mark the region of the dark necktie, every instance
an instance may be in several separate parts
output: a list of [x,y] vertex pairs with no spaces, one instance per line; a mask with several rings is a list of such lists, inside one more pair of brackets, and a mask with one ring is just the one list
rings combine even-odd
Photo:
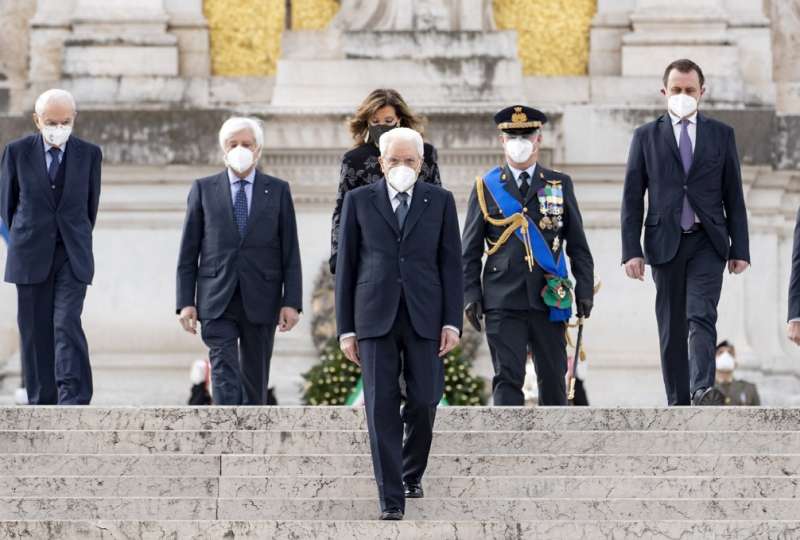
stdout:
[[244,237],[247,225],[248,215],[248,210],[247,199],[245,189],[246,181],[240,180],[234,184],[239,187],[236,195],[234,205],[234,218],[241,237]]
[[59,158],[61,151],[58,147],[52,147],[47,151],[51,157],[51,161],[48,170],[48,175],[50,180],[51,186],[55,190],[55,181],[58,171],[60,163]]
[[529,175],[526,171],[522,171],[519,176],[519,189],[522,195],[524,200],[527,196],[529,188]]
[[395,211],[395,212],[400,230],[403,228],[409,209],[408,200],[409,194],[405,192],[399,192],[396,196],[400,203]]
[[[688,131],[689,120],[684,118],[681,122],[681,130],[679,140],[679,151],[684,171],[687,176],[691,167],[693,159],[693,153],[691,141]],[[689,202],[686,192],[684,192],[680,223],[683,230],[687,231],[691,229],[695,222],[695,214]]]

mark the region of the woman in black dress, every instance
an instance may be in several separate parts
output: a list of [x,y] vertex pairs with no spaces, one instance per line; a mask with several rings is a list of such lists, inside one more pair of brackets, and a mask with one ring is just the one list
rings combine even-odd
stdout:
[[[337,198],[332,220],[330,271],[335,273],[340,217],[345,194],[351,190],[380,180],[383,176],[378,160],[380,153],[378,146],[379,139],[382,134],[396,127],[408,127],[422,133],[422,120],[413,114],[399,93],[391,89],[378,89],[371,92],[358,108],[354,117],[349,120],[349,128],[356,145],[343,156]],[[418,180],[441,186],[436,150],[430,143],[424,143],[424,160]]]

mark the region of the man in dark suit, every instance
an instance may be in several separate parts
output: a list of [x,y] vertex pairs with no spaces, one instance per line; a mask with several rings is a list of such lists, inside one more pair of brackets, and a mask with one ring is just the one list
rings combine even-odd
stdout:
[[276,324],[282,333],[291,330],[299,319],[302,303],[301,264],[294,207],[288,182],[260,173],[256,168],[263,144],[263,133],[260,123],[254,119],[237,117],[227,120],[220,129],[219,141],[225,155],[226,170],[216,175],[194,181],[189,195],[177,270],[177,310],[180,322],[186,331],[196,334],[196,321],[200,319],[202,340],[210,349],[211,374],[214,402],[221,405],[266,405],[269,371]]
[[[353,190],[346,195],[341,222],[336,279],[336,317],[341,349],[350,360],[362,366],[365,403],[375,476],[378,484],[382,519],[395,520],[404,518],[405,498],[423,497],[421,479],[426,467],[432,439],[435,410],[443,394],[444,378],[442,358],[459,343],[463,308],[459,229],[455,203],[451,192],[417,180],[422,165],[423,141],[419,133],[408,128],[395,128],[380,138],[380,162],[385,178],[373,184]],[[401,414],[399,379],[401,371],[406,381],[406,401]]]
[[[504,406],[524,406],[523,388],[528,349],[532,352],[536,371],[540,405],[567,405],[566,385],[567,361],[565,332],[574,301],[578,317],[589,318],[593,303],[593,260],[586,238],[572,180],[568,175],[545,168],[538,161],[542,125],[548,120],[543,112],[518,104],[500,111],[494,116],[506,156],[506,166],[496,168],[480,178],[470,197],[463,237],[463,265],[467,319],[479,331],[485,313],[487,338],[494,367],[493,404]],[[565,250],[577,282],[574,291],[566,269]],[[482,260],[486,245],[489,255],[484,266]],[[523,223],[529,232],[524,235]]]
[[94,271],[92,236],[99,205],[102,154],[100,148],[71,135],[76,113],[75,99],[65,90],[52,89],[37,98],[33,119],[41,133],[10,142],[5,149],[0,167],[0,217],[10,228],[5,280],[18,286],[18,323],[21,345],[21,359],[29,404],[55,404],[84,405],[90,403],[93,391],[88,345],[81,324],[81,315],[87,287],[92,282]]
[[789,288],[788,310],[787,337],[797,345],[800,345],[800,208],[797,213],[794,234],[791,273]]
[[[645,263],[651,265],[657,290],[656,309],[660,341],[662,370],[669,405],[721,405],[724,398],[714,386],[717,309],[726,261],[729,272],[739,274],[749,266],[748,224],[734,133],[731,127],[697,112],[699,102],[704,92],[704,78],[701,68],[689,59],[672,62],[664,72],[662,94],[667,97],[668,113],[636,129],[630,148],[621,209],[622,261],[629,278],[643,280]],[[645,231],[643,252],[640,240],[643,222]],[[648,212],[644,215],[644,194],[648,197]]]

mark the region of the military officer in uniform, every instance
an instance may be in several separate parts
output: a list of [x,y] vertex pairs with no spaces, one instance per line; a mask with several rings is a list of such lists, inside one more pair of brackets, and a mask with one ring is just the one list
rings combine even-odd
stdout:
[[727,341],[723,341],[717,345],[715,362],[716,366],[715,377],[715,384],[724,397],[724,406],[757,406],[761,404],[760,397],[755,384],[734,377],[734,371],[737,364],[735,346]]
[[[545,114],[528,106],[516,105],[499,111],[494,117],[505,152],[506,163],[477,178],[470,198],[463,236],[463,257],[466,315],[469,322],[480,332],[483,316],[495,373],[493,380],[493,400],[495,405],[520,406],[524,404],[523,386],[528,347],[532,353],[536,371],[540,405],[567,405],[565,374],[567,370],[566,325],[574,311],[578,317],[589,318],[593,303],[593,259],[584,233],[582,219],[570,176],[542,167],[538,160],[542,141],[541,128],[547,121]],[[568,274],[565,252],[576,281],[574,288]],[[484,252],[489,256],[482,265]]]

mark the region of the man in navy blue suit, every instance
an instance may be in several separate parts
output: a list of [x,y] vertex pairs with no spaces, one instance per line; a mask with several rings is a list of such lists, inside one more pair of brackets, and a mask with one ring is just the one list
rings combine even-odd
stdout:
[[297,324],[302,306],[302,281],[300,255],[294,206],[288,182],[257,171],[264,137],[260,123],[255,119],[236,117],[226,121],[219,132],[219,143],[225,155],[226,169],[221,173],[194,181],[189,195],[177,269],[177,311],[180,323],[186,331],[195,334],[197,321],[201,322],[201,337],[210,350],[213,398],[218,405],[266,405],[269,371],[276,325],[282,333],[290,330]]
[[[645,263],[651,265],[657,290],[656,311],[660,339],[662,372],[669,405],[722,405],[725,397],[714,387],[717,309],[726,265],[731,274],[740,274],[749,266],[748,222],[733,128],[697,112],[699,102],[705,90],[702,69],[691,60],[683,59],[671,63],[664,72],[662,93],[667,99],[668,113],[636,130],[630,147],[621,209],[622,259],[628,278],[643,280]],[[644,212],[645,192],[648,200],[647,216]],[[644,228],[644,251],[639,239]]]
[[[417,181],[422,164],[423,140],[419,133],[409,128],[394,128],[380,138],[380,163],[385,179],[349,192],[344,201],[340,230],[336,280],[336,319],[341,347],[345,356],[362,367],[365,403],[374,470],[378,486],[382,520],[403,519],[406,498],[423,497],[421,479],[426,467],[431,444],[436,406],[443,395],[444,377],[442,358],[459,343],[462,322],[463,298],[460,236],[455,202],[451,193],[439,187]],[[405,380],[407,398],[401,414],[399,379],[402,371]]]
[[88,347],[81,323],[81,315],[87,287],[92,282],[94,271],[92,236],[99,205],[102,154],[99,147],[71,135],[76,113],[75,99],[65,90],[52,89],[37,98],[33,119],[40,132],[9,143],[5,149],[0,167],[0,216],[9,229],[9,242],[5,276],[7,282],[16,284],[18,292],[18,324],[21,341],[21,359],[29,404],[58,404],[81,405],[90,403],[93,390]]

